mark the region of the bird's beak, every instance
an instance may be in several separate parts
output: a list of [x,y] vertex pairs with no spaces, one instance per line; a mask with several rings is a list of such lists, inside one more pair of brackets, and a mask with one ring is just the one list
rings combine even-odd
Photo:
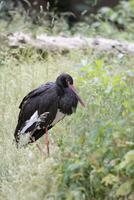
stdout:
[[85,104],[84,103],[78,94],[74,86],[69,83],[68,82],[68,87],[75,93],[78,100],[83,107],[85,107]]

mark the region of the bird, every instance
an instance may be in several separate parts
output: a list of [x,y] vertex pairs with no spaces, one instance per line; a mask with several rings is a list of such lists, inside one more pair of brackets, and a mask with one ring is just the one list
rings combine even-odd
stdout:
[[[84,108],[86,106],[85,105],[83,101],[78,94],[73,84],[73,78],[67,73],[61,73],[57,78],[55,82],[48,82],[41,85],[27,94],[22,100],[19,106],[20,111],[18,116],[18,120],[16,128],[14,134],[16,145],[18,147],[26,146],[29,144],[34,142],[44,135],[45,135],[45,143],[47,147],[47,152],[49,156],[49,149],[48,130],[55,126],[58,122],[62,120],[66,115],[70,115],[75,112],[79,101]],[[41,149],[38,144],[37,146],[41,151]]]

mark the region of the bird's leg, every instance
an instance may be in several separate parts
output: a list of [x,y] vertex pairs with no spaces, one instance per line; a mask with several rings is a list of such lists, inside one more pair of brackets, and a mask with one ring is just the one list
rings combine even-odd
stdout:
[[[40,146],[40,145],[36,143],[36,147],[39,149],[40,153],[44,155],[45,154],[43,150]],[[35,141],[35,139],[31,137],[31,139],[34,143]]]
[[49,146],[48,133],[48,129],[46,127],[45,132],[45,143],[47,147],[47,152],[49,157]]
[[38,143],[37,145],[36,143],[36,147],[39,149],[40,153],[44,155],[45,154],[43,150]]

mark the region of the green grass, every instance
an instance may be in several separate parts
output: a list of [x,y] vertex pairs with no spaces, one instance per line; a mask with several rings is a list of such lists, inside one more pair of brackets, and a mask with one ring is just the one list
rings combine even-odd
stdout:
[[[6,50],[1,53],[0,68],[0,170],[0,199],[5,200],[27,200],[43,199],[92,200],[105,200],[128,199],[132,200],[134,196],[133,188],[134,184],[134,126],[133,122],[134,116],[134,72],[133,68],[134,58],[124,55],[121,59],[117,52],[109,53],[85,52],[73,52],[64,55],[54,54],[39,54],[36,50],[28,48],[24,50]],[[17,122],[18,106],[23,97],[32,89],[45,82],[54,80],[62,72],[68,72],[74,77],[76,85],[79,91],[86,104],[85,110],[79,105],[76,113],[66,118],[52,129],[49,136],[50,140],[50,157],[43,157],[34,144],[24,149],[17,150],[13,142],[13,134]],[[44,148],[43,137],[37,142]]]

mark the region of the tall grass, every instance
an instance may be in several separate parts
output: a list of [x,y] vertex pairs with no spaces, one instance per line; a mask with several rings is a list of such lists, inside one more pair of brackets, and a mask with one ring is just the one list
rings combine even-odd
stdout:
[[[112,200],[120,198],[133,199],[133,187],[134,183],[133,178],[134,161],[133,156],[134,139],[133,134],[134,100],[133,102],[134,89],[133,80],[134,72],[132,68],[134,59],[131,57],[125,56],[121,58],[116,53],[108,54],[87,52],[83,53],[79,52],[73,52],[64,55],[40,54],[35,50],[29,48],[24,50],[9,50],[6,54],[1,56],[0,75],[0,176],[0,199],[12,200],[57,199],[77,200],[98,199]],[[45,82],[55,80],[58,74],[65,71],[72,74],[80,94],[86,102],[86,107],[84,110],[79,106],[76,114],[64,119],[50,131],[50,157],[42,156],[34,144],[30,145],[26,148],[17,150],[13,142],[13,134],[17,122],[18,106],[22,98],[32,89]],[[43,148],[43,138],[38,141]]]
[[[0,151],[1,163],[0,167],[1,191],[1,197],[8,199],[27,199],[31,198],[35,199],[38,197],[39,193],[32,191],[32,187],[33,188],[41,184],[43,189],[43,187],[46,188],[43,192],[48,191],[47,187],[48,181],[47,177],[51,169],[48,169],[51,163],[55,163],[51,157],[45,163],[38,151],[33,145],[27,149],[23,149],[18,151],[13,144],[13,135],[15,127],[17,122],[17,118],[19,110],[18,107],[20,102],[25,95],[32,89],[45,82],[50,81],[54,81],[59,74],[63,72],[69,71],[74,63],[67,56],[63,57],[59,55],[47,55],[44,60],[38,53],[30,49],[28,49],[21,52],[17,50],[13,50],[10,54],[2,58],[3,62],[0,67],[0,94],[1,98],[0,105],[0,144],[1,142]],[[56,147],[51,149],[51,155],[57,151]],[[41,177],[39,178],[36,177],[37,173]],[[26,184],[27,185],[27,189],[23,186]],[[26,196],[23,196],[25,192]],[[22,193],[19,191],[22,190]],[[29,190],[31,189],[31,193]]]

